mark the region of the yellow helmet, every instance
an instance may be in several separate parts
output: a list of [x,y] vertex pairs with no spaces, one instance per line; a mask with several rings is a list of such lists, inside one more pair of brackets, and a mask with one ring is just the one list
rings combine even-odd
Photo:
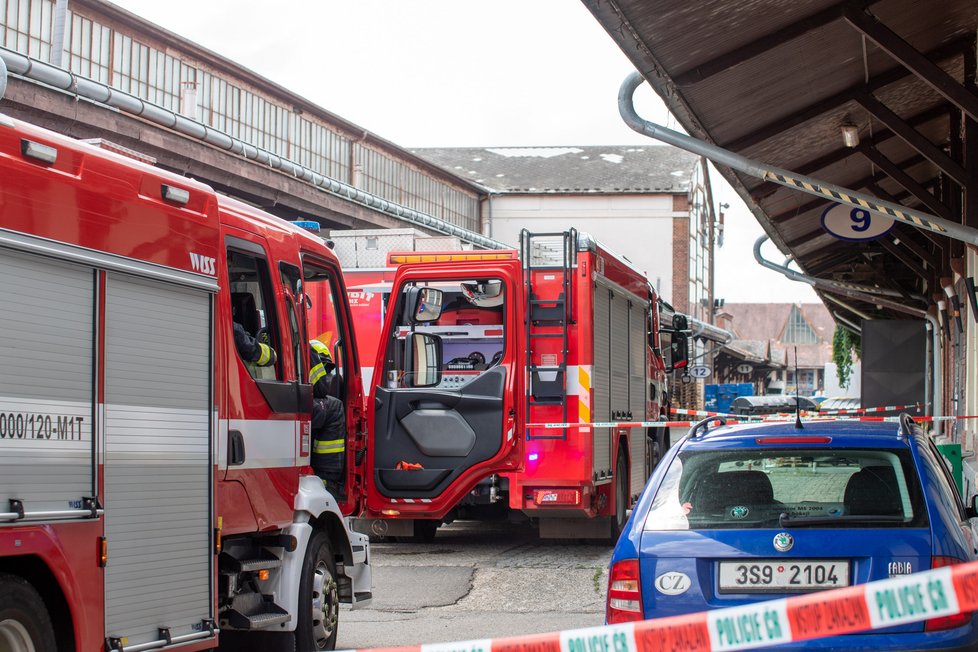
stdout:
[[320,341],[316,339],[311,339],[310,344],[311,348],[321,355],[330,356],[330,352],[328,347]]

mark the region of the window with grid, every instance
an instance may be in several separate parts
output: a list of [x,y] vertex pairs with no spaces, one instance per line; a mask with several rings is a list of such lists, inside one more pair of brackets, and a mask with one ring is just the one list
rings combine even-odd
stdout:
[[786,343],[797,344],[806,344],[817,343],[818,339],[815,333],[805,319],[797,306],[793,306],[787,323],[782,341]]
[[50,61],[52,41],[52,31],[54,0],[0,0],[0,46],[4,47],[43,61]]
[[[328,177],[350,183],[390,201],[471,230],[478,231],[480,207],[477,194],[432,177],[394,155],[353,144],[350,139],[324,124],[214,75],[167,52],[140,42],[137,35],[122,33],[85,16],[69,11],[65,40],[66,66],[74,73],[97,81],[178,113],[185,86],[196,85],[198,119],[221,132],[298,163]],[[55,0],[0,0],[0,45],[43,61],[50,61]],[[353,179],[352,161],[358,162],[358,179]]]

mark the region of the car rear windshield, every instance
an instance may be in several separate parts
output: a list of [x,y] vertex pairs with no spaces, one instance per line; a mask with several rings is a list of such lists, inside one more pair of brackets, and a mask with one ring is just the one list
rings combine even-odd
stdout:
[[919,482],[908,450],[848,449],[753,448],[737,450],[682,450],[672,462],[655,496],[645,524],[645,530],[751,529],[785,527],[925,527],[927,523]]

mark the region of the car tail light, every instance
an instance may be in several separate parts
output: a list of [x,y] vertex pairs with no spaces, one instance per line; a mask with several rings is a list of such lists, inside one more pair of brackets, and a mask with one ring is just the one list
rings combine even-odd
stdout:
[[[936,631],[950,629],[965,625],[971,620],[973,612],[963,612],[958,614],[930,619],[925,622],[925,631]],[[940,568],[962,563],[962,561],[956,558],[947,556],[934,556],[932,559],[932,569]]]
[[614,564],[610,570],[607,600],[606,620],[609,624],[643,620],[643,612],[639,563],[637,559],[625,559]]

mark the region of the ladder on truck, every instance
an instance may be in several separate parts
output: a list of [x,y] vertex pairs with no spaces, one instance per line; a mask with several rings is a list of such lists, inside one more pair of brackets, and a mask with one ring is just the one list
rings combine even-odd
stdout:
[[[520,247],[526,300],[525,315],[527,387],[526,398],[526,422],[553,421],[542,416],[549,413],[553,417],[553,407],[558,405],[562,423],[568,423],[567,379],[568,329],[572,321],[572,294],[571,287],[573,270],[577,265],[578,234],[576,229],[557,233],[532,233],[523,228],[520,234]],[[561,428],[558,435],[550,430],[537,434],[528,433],[527,439],[567,439],[567,428]],[[556,340],[556,346],[543,342]]]

